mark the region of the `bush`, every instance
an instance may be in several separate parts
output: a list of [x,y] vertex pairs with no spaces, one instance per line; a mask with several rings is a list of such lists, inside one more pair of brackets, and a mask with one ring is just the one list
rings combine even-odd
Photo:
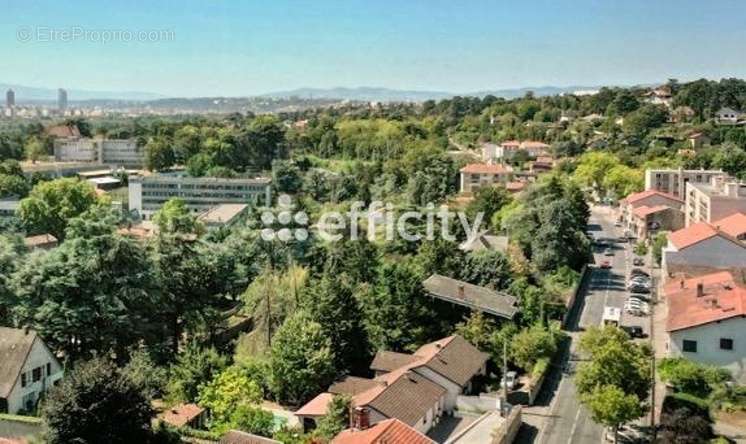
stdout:
[[659,365],[659,373],[662,380],[671,384],[677,392],[685,392],[701,398],[706,398],[712,392],[714,388],[728,380],[731,379],[728,371],[714,367],[700,364],[681,358],[664,358]]

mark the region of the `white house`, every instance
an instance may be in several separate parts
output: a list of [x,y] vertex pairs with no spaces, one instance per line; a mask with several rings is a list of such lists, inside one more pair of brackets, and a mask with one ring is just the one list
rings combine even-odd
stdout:
[[28,411],[33,409],[42,394],[60,380],[63,374],[62,366],[34,330],[0,327],[0,411],[14,414],[24,410]]
[[746,289],[737,284],[730,272],[718,272],[685,280],[673,280],[665,286],[664,292],[668,305],[668,316],[666,329],[668,336],[667,346],[669,355],[673,357],[682,357],[701,363],[721,367],[730,371],[736,380],[742,383],[746,382]]
[[716,116],[717,121],[722,124],[737,124],[744,114],[739,111],[728,107],[724,107],[717,111]]

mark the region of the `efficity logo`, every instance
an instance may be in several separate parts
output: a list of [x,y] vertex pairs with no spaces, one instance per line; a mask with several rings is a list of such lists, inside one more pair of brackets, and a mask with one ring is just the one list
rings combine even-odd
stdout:
[[464,212],[453,212],[445,205],[436,208],[432,203],[415,211],[410,210],[398,213],[393,205],[373,200],[366,208],[363,202],[353,202],[347,212],[331,211],[322,213],[314,224],[310,224],[308,214],[301,210],[296,211],[292,199],[289,195],[283,194],[278,197],[277,207],[272,212],[268,209],[262,212],[260,218],[264,227],[261,231],[261,237],[266,241],[279,240],[286,243],[292,240],[303,241],[308,239],[310,229],[323,240],[332,242],[341,240],[346,236],[351,240],[358,240],[363,236],[373,243],[380,234],[387,241],[398,239],[414,242],[424,239],[433,240],[439,237],[445,240],[454,241],[458,239],[452,232],[451,228],[460,226],[468,239],[476,238],[481,231],[484,215],[481,211],[477,213],[471,222]]
[[284,242],[287,242],[293,239],[300,241],[306,240],[309,234],[307,228],[309,220],[308,215],[303,211],[293,212],[294,206],[291,196],[283,194],[278,197],[278,205],[279,212],[276,214],[270,211],[264,211],[261,215],[261,220],[265,228],[261,230],[261,237],[266,241],[271,241],[277,239]]

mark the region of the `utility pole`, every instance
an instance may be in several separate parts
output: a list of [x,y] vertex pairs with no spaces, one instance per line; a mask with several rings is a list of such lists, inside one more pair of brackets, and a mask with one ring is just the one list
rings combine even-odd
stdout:
[[507,341],[505,338],[503,341],[503,365],[502,371],[503,375],[502,378],[503,382],[502,384],[503,394],[503,398],[501,404],[501,416],[506,417],[508,412],[507,409],[507,400],[508,396],[507,385]]

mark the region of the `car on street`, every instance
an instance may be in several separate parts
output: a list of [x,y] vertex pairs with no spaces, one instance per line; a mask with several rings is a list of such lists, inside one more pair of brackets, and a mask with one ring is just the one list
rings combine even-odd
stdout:
[[604,251],[604,255],[607,256],[613,256],[614,254],[614,253],[613,249],[609,248],[608,248]]
[[639,277],[634,277],[629,279],[628,284],[628,286],[635,285],[646,286],[644,287],[650,288],[651,284],[650,280],[646,277],[638,276]]
[[633,268],[631,271],[631,276],[644,276],[649,277],[649,274],[643,270],[639,268]]
[[612,267],[610,261],[606,260],[605,260],[601,262],[600,267],[602,269],[611,269]]
[[638,300],[630,299],[625,302],[624,308],[625,312],[636,316],[640,316],[645,315],[649,313],[649,308],[648,304]]
[[645,335],[642,327],[640,326],[622,326],[621,329],[627,333],[631,338],[641,338],[645,337]]
[[628,290],[634,293],[644,293],[642,294],[650,293],[650,287],[648,286],[641,285],[637,284],[633,284],[628,287]]
[[500,387],[502,388],[506,386],[508,390],[512,390],[515,388],[517,380],[517,372],[513,371],[508,371],[505,376],[501,378]]
[[633,265],[636,266],[644,266],[645,264],[645,262],[643,258],[641,258],[637,257],[633,259]]

